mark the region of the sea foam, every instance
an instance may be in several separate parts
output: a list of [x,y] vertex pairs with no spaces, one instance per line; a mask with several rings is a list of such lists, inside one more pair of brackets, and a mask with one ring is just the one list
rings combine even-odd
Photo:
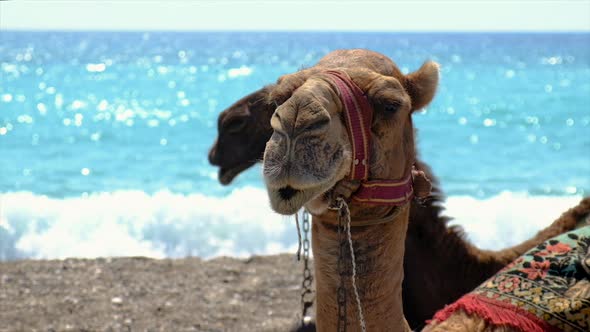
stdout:
[[28,257],[33,258],[51,258],[117,256],[180,257],[190,255],[209,257],[222,255],[245,256],[255,253],[266,254],[289,250],[296,240],[295,226],[286,218],[273,213],[266,202],[266,194],[263,190],[254,188],[241,188],[224,198],[209,197],[201,194],[182,195],[164,191],[149,195],[141,191],[123,191],[95,194],[86,197],[55,199],[24,192],[0,194],[0,203],[2,211],[0,219],[0,258],[7,259]]
[[[44,259],[75,257],[127,256],[170,257],[198,256],[208,258],[223,255],[243,257],[255,254],[273,254],[281,252],[296,252],[297,236],[293,218],[280,216],[270,209],[265,191],[261,188],[245,187],[235,190],[225,197],[213,197],[200,194],[183,195],[164,190],[150,195],[141,191],[119,191],[108,193],[99,193],[81,197],[57,199],[26,192],[0,193],[0,260],[27,258]],[[477,199],[466,196],[454,196],[447,199],[445,215],[455,217],[452,223],[464,226],[469,239],[482,248],[497,249],[518,243],[559,217],[561,213],[579,202],[580,196],[532,196],[518,193],[505,192],[487,199]]]

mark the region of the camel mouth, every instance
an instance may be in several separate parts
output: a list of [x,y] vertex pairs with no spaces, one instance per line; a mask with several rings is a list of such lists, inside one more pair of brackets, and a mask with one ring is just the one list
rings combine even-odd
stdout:
[[243,171],[255,164],[255,162],[246,162],[230,167],[222,167],[219,169],[218,178],[219,182],[223,185],[229,185],[234,179],[238,175]]
[[287,187],[280,188],[278,191],[279,196],[284,200],[289,200],[297,194],[300,190],[298,190],[290,186],[285,186]]
[[299,210],[308,202],[314,198],[319,194],[322,194],[316,189],[312,189],[298,190],[289,186],[278,189],[269,190],[269,195],[272,209],[278,213],[284,215],[293,215]]
[[270,198],[271,208],[279,214],[290,215],[297,213],[301,208],[318,200],[324,201],[325,200],[324,196],[332,190],[334,185],[333,181],[328,181],[330,182],[323,183],[310,188],[298,189],[288,185],[278,188],[268,188],[269,198]]
[[331,170],[322,175],[310,176],[308,173],[303,176],[297,176],[294,174],[287,178],[284,174],[274,174],[273,171],[278,168],[273,165],[265,164],[265,171],[264,178],[270,202],[271,208],[276,212],[283,215],[291,215],[296,213],[303,207],[312,212],[317,214],[321,214],[326,211],[331,200],[335,186],[348,175],[350,157],[345,153],[343,158],[334,165],[330,165]]

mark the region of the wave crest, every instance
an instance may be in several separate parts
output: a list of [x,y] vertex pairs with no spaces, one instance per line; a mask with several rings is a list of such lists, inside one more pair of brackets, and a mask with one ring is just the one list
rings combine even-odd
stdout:
[[[223,255],[243,257],[255,254],[271,254],[288,251],[295,252],[297,245],[297,235],[293,220],[271,211],[265,191],[259,188],[246,187],[234,190],[227,197],[213,197],[201,194],[182,195],[163,190],[151,195],[141,191],[119,191],[72,198],[56,199],[28,192],[0,193],[0,260],[29,258],[42,259],[59,259],[68,257],[145,256],[154,258],[196,256],[207,258]],[[447,215],[454,217],[453,223],[464,226],[469,239],[482,248],[497,249],[518,243],[548,225],[567,209],[577,204],[581,198],[577,196],[532,196],[522,193],[504,192],[496,196],[481,200],[466,196],[451,196],[445,203]]]

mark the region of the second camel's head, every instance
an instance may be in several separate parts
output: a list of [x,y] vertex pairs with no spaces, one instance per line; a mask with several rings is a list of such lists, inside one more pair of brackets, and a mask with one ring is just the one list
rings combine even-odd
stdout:
[[218,118],[218,137],[209,152],[209,161],[212,165],[219,166],[218,180],[224,185],[228,185],[240,173],[262,159],[262,152],[272,132],[269,120],[277,106],[268,103],[268,95],[271,87],[265,87],[246,96],[233,104],[222,112]]

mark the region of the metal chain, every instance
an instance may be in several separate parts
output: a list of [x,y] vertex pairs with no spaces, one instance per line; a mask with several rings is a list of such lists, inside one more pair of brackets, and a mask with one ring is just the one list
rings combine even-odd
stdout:
[[304,261],[303,275],[301,299],[302,311],[302,320],[301,325],[304,326],[308,325],[311,321],[311,317],[308,311],[313,305],[313,294],[312,287],[313,277],[309,266],[310,244],[309,238],[310,222],[310,215],[305,209],[303,212],[303,220],[302,224],[303,232],[303,263]]
[[343,223],[343,211],[342,207],[343,201],[341,200],[337,200],[338,208],[338,234],[339,252],[337,264],[338,271],[340,278],[340,282],[339,286],[337,290],[338,317],[337,332],[346,332],[347,323],[346,320],[346,315],[347,311],[346,304],[347,304],[346,297],[346,292],[344,282],[346,275],[346,268],[342,260],[343,260],[345,247],[347,244],[343,233],[345,231]]

